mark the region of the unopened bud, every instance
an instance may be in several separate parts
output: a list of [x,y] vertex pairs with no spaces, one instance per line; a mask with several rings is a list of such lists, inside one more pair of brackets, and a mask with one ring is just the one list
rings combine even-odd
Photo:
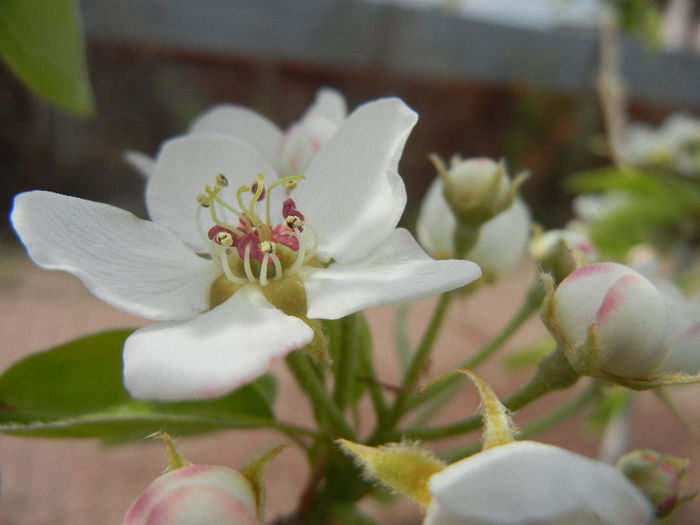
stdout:
[[656,508],[658,517],[662,517],[668,514],[679,504],[680,492],[680,482],[688,468],[689,460],[661,454],[652,450],[636,450],[621,457],[616,465],[652,502]]
[[205,523],[214,523],[224,525],[258,525],[255,493],[249,481],[237,471],[225,467],[204,465],[189,465],[167,473],[156,479],[131,506],[124,519],[123,525],[163,525]]
[[583,233],[572,230],[555,229],[543,232],[537,230],[529,244],[529,252],[538,265],[541,271],[552,274],[556,282],[560,282],[567,276],[581,266],[594,262],[596,256],[594,246]]

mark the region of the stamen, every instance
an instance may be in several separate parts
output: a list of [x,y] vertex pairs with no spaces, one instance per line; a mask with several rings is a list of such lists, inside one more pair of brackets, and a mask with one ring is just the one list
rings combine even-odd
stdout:
[[268,264],[270,253],[266,252],[263,257],[262,264],[260,272],[260,277],[259,281],[261,286],[265,286],[267,283]]
[[232,282],[238,284],[245,284],[247,281],[234,275],[230,267],[227,252],[228,251],[222,248],[219,252],[221,263],[222,268],[225,276]]
[[[220,197],[221,190],[229,185],[228,179],[221,173],[215,177],[215,185],[205,185],[205,193],[197,195],[198,208],[195,219],[198,231],[210,240],[210,249],[214,260],[219,259],[224,275],[230,281],[239,285],[248,282],[265,286],[272,280],[278,281],[284,278],[285,272],[295,273],[311,257],[310,253],[315,250],[315,235],[304,234],[305,219],[292,198],[287,198],[282,205],[282,220],[279,224],[272,222],[270,209],[271,203],[270,190],[283,185],[288,192],[295,188],[299,180],[305,179],[304,175],[284,177],[265,187],[263,174],[258,174],[254,183],[250,186],[244,185],[238,188],[235,194],[235,203],[229,204]],[[202,228],[200,211],[204,208],[209,208],[209,214],[214,225],[207,231]],[[217,214],[222,214],[224,219],[231,220],[226,210],[236,216],[239,224],[233,225],[227,224]],[[257,203],[265,199],[265,209],[264,216],[256,212]],[[243,197],[246,192],[252,192],[250,197]],[[290,267],[285,269],[287,263]]]
[[271,252],[270,257],[273,262],[275,269],[275,274],[274,279],[277,280],[281,280],[282,276],[282,271],[283,273],[281,262],[279,258],[276,253],[272,253]]
[[306,249],[305,243],[303,238],[299,231],[295,229],[295,234],[299,242],[299,248],[297,252],[297,255],[293,263],[287,270],[288,275],[292,275],[296,273],[301,267],[305,261]]
[[249,282],[254,283],[255,279],[254,275],[252,271],[250,259],[251,245],[252,244],[248,243],[245,249],[245,253],[243,261],[244,265],[244,269],[247,279],[248,277]]

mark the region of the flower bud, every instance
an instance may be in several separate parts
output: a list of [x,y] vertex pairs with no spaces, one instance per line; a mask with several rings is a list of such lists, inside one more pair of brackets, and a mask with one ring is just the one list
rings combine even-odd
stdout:
[[[481,266],[486,277],[494,277],[510,270],[518,263],[525,249],[530,227],[529,211],[521,199],[516,196],[506,209],[476,227],[461,224],[445,198],[445,182],[439,177],[433,181],[422,203],[417,222],[417,236],[419,241],[430,255],[437,259],[446,259],[456,257],[472,260]],[[464,229],[475,229],[476,239],[464,254],[458,254],[455,243],[455,234]]]
[[613,263],[598,263],[582,267],[569,275],[543,303],[542,318],[576,372],[606,379],[623,378],[647,378],[659,369],[666,356],[665,342],[669,320],[667,304],[659,290],[643,276],[624,265]]
[[444,183],[444,191],[446,199],[456,214],[483,214],[482,220],[492,217],[509,206],[512,201],[512,195],[509,196],[510,182],[503,163],[499,163],[487,158],[474,158],[464,160],[458,157],[453,157],[450,162],[449,170],[445,165],[436,155],[431,158]]
[[685,474],[689,460],[661,454],[652,450],[636,450],[621,457],[618,461],[617,466],[652,502],[656,506],[657,516],[662,517],[668,514],[677,506],[680,496],[680,481]]
[[587,237],[582,233],[574,230],[560,229],[556,229],[543,232],[537,231],[529,244],[529,252],[542,271],[553,275],[556,282],[560,282],[572,272],[581,266],[592,262],[596,258],[595,249]]
[[203,465],[188,465],[162,475],[153,482],[132,505],[124,518],[123,525],[202,525],[214,523],[224,525],[258,525],[256,496],[250,482],[238,472],[227,467]]

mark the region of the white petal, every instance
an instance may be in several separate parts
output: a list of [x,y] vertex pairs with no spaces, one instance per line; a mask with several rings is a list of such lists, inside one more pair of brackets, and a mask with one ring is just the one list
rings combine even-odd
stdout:
[[348,264],[336,263],[326,268],[304,268],[300,274],[304,283],[307,296],[308,318],[336,319],[368,307],[414,300],[457,288],[466,285],[481,276],[477,265],[469,261],[456,260],[434,261],[421,249],[408,231],[397,228],[375,254],[361,261]]
[[[650,502],[622,473],[610,466],[553,446],[532,442],[518,442],[493,448],[460,461],[431,477],[429,484],[430,491],[444,513],[463,519],[453,523],[496,523],[500,525],[531,523],[597,523],[613,525],[628,524],[643,525],[651,522],[653,515]],[[438,524],[434,521],[426,520],[426,524]]]
[[301,120],[320,118],[326,119],[338,125],[340,125],[346,117],[347,111],[345,100],[342,94],[338,91],[331,88],[325,87],[318,90],[314,101],[304,113]]
[[700,370],[700,322],[697,322],[679,334],[675,334],[675,339],[671,342],[669,352],[666,357],[662,366],[662,371],[673,372],[685,372],[691,374],[697,374]]
[[[265,158],[251,146],[234,137],[219,135],[191,135],[166,142],[158,155],[156,166],[148,182],[146,197],[149,214],[154,221],[175,232],[199,252],[208,252],[206,237],[207,226],[203,226],[205,232],[200,232],[197,228],[195,217],[200,209],[195,197],[204,191],[205,185],[213,186],[216,177],[220,172],[228,178],[230,184],[220,194],[224,200],[235,205],[237,189],[243,185],[251,185],[261,173],[274,180],[276,176],[275,170]],[[203,210],[203,225],[214,226],[208,218],[208,211]]]
[[200,399],[219,397],[257,378],[269,369],[271,362],[308,343],[313,337],[313,331],[300,319],[288,316],[268,303],[260,291],[255,286],[244,286],[224,303],[190,321],[153,324],[138,330],[127,339],[124,349],[124,379],[127,390],[135,398],[165,400]]
[[190,126],[189,133],[194,134],[220,134],[234,136],[248,143],[263,154],[271,164],[275,164],[279,152],[279,148],[282,137],[282,131],[271,121],[248,108],[241,106],[229,104],[216,106],[199,116]]
[[443,183],[441,177],[436,177],[431,184],[422,202],[416,226],[417,238],[421,244],[431,256],[440,259],[454,257],[454,243],[453,239],[456,226],[456,219],[443,194]]
[[31,258],[41,267],[69,272],[79,278],[91,293],[108,303],[129,313],[151,319],[187,319],[208,308],[210,285],[218,273],[213,263],[195,254],[172,233],[153,223],[139,219],[130,213],[112,206],[48,192],[36,191],[17,195],[12,213],[12,222]]
[[155,160],[150,156],[138,151],[132,150],[127,150],[123,152],[123,159],[141,175],[146,179],[149,178],[155,166]]
[[529,210],[522,200],[517,198],[509,208],[482,225],[477,242],[467,254],[468,258],[481,265],[484,270],[496,274],[501,274],[514,268],[520,260],[525,250],[530,230],[530,223]]
[[624,377],[643,377],[656,370],[667,353],[664,344],[669,324],[667,303],[653,284],[636,272],[631,272],[619,278],[608,290],[596,315],[595,330],[600,348],[606,352],[601,368],[607,372]]
[[588,329],[594,323],[596,315],[609,288],[621,277],[634,271],[623,265],[615,263],[597,263],[585,266],[575,271],[565,278],[557,288],[553,299],[550,305],[550,310],[558,325],[570,344],[577,348],[584,344],[588,335]]
[[314,158],[307,172],[307,180],[299,184],[297,191],[297,206],[306,216],[307,222],[313,226],[319,237],[318,256],[325,261],[333,258],[341,263],[359,259],[372,252],[394,229],[405,207],[406,197],[403,182],[396,171],[399,157],[409,133],[417,119],[416,114],[398,99],[383,99],[362,106],[353,112]]

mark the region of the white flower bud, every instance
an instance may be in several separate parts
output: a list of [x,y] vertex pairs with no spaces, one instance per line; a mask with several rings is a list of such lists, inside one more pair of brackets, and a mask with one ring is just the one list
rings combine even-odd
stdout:
[[468,211],[477,208],[483,208],[489,210],[492,215],[508,207],[509,203],[509,190],[510,182],[503,163],[499,163],[487,158],[475,158],[463,160],[457,157],[453,158],[448,169],[434,157],[432,158],[445,184],[444,190],[448,200],[455,210]]
[[608,465],[550,445],[527,441],[521,441],[495,447],[459,461],[431,476],[429,483],[432,500],[423,525],[470,525],[486,523],[501,525],[512,525],[528,523],[581,525],[593,523],[612,525],[627,524],[645,525],[651,522],[653,514],[651,505],[644,495],[619,471]]
[[543,305],[542,318],[563,350],[573,369],[581,374],[602,377],[644,378],[650,376],[660,368],[667,354],[665,344],[669,322],[669,311],[666,300],[655,286],[643,276],[624,265],[613,263],[597,263],[580,268],[563,280],[554,293]]
[[[521,199],[516,197],[512,204],[506,209],[481,225],[476,243],[465,253],[464,258],[475,262],[481,266],[484,273],[493,276],[499,275],[513,269],[523,255],[529,234],[530,221],[528,208]],[[455,256],[454,237],[457,226],[457,221],[443,194],[444,182],[439,176],[433,181],[422,203],[417,222],[417,236],[419,241],[430,255],[437,259],[447,259]]]
[[676,508],[682,500],[681,493],[681,481],[684,476],[690,460],[661,454],[652,450],[636,450],[626,454],[619,459],[617,466],[655,505],[658,517],[666,516]]
[[234,525],[260,525],[256,515],[257,509],[255,492],[249,481],[238,472],[227,467],[203,465],[188,465],[164,474],[155,480],[139,497],[132,505],[124,518],[123,525],[203,525],[207,524]]

